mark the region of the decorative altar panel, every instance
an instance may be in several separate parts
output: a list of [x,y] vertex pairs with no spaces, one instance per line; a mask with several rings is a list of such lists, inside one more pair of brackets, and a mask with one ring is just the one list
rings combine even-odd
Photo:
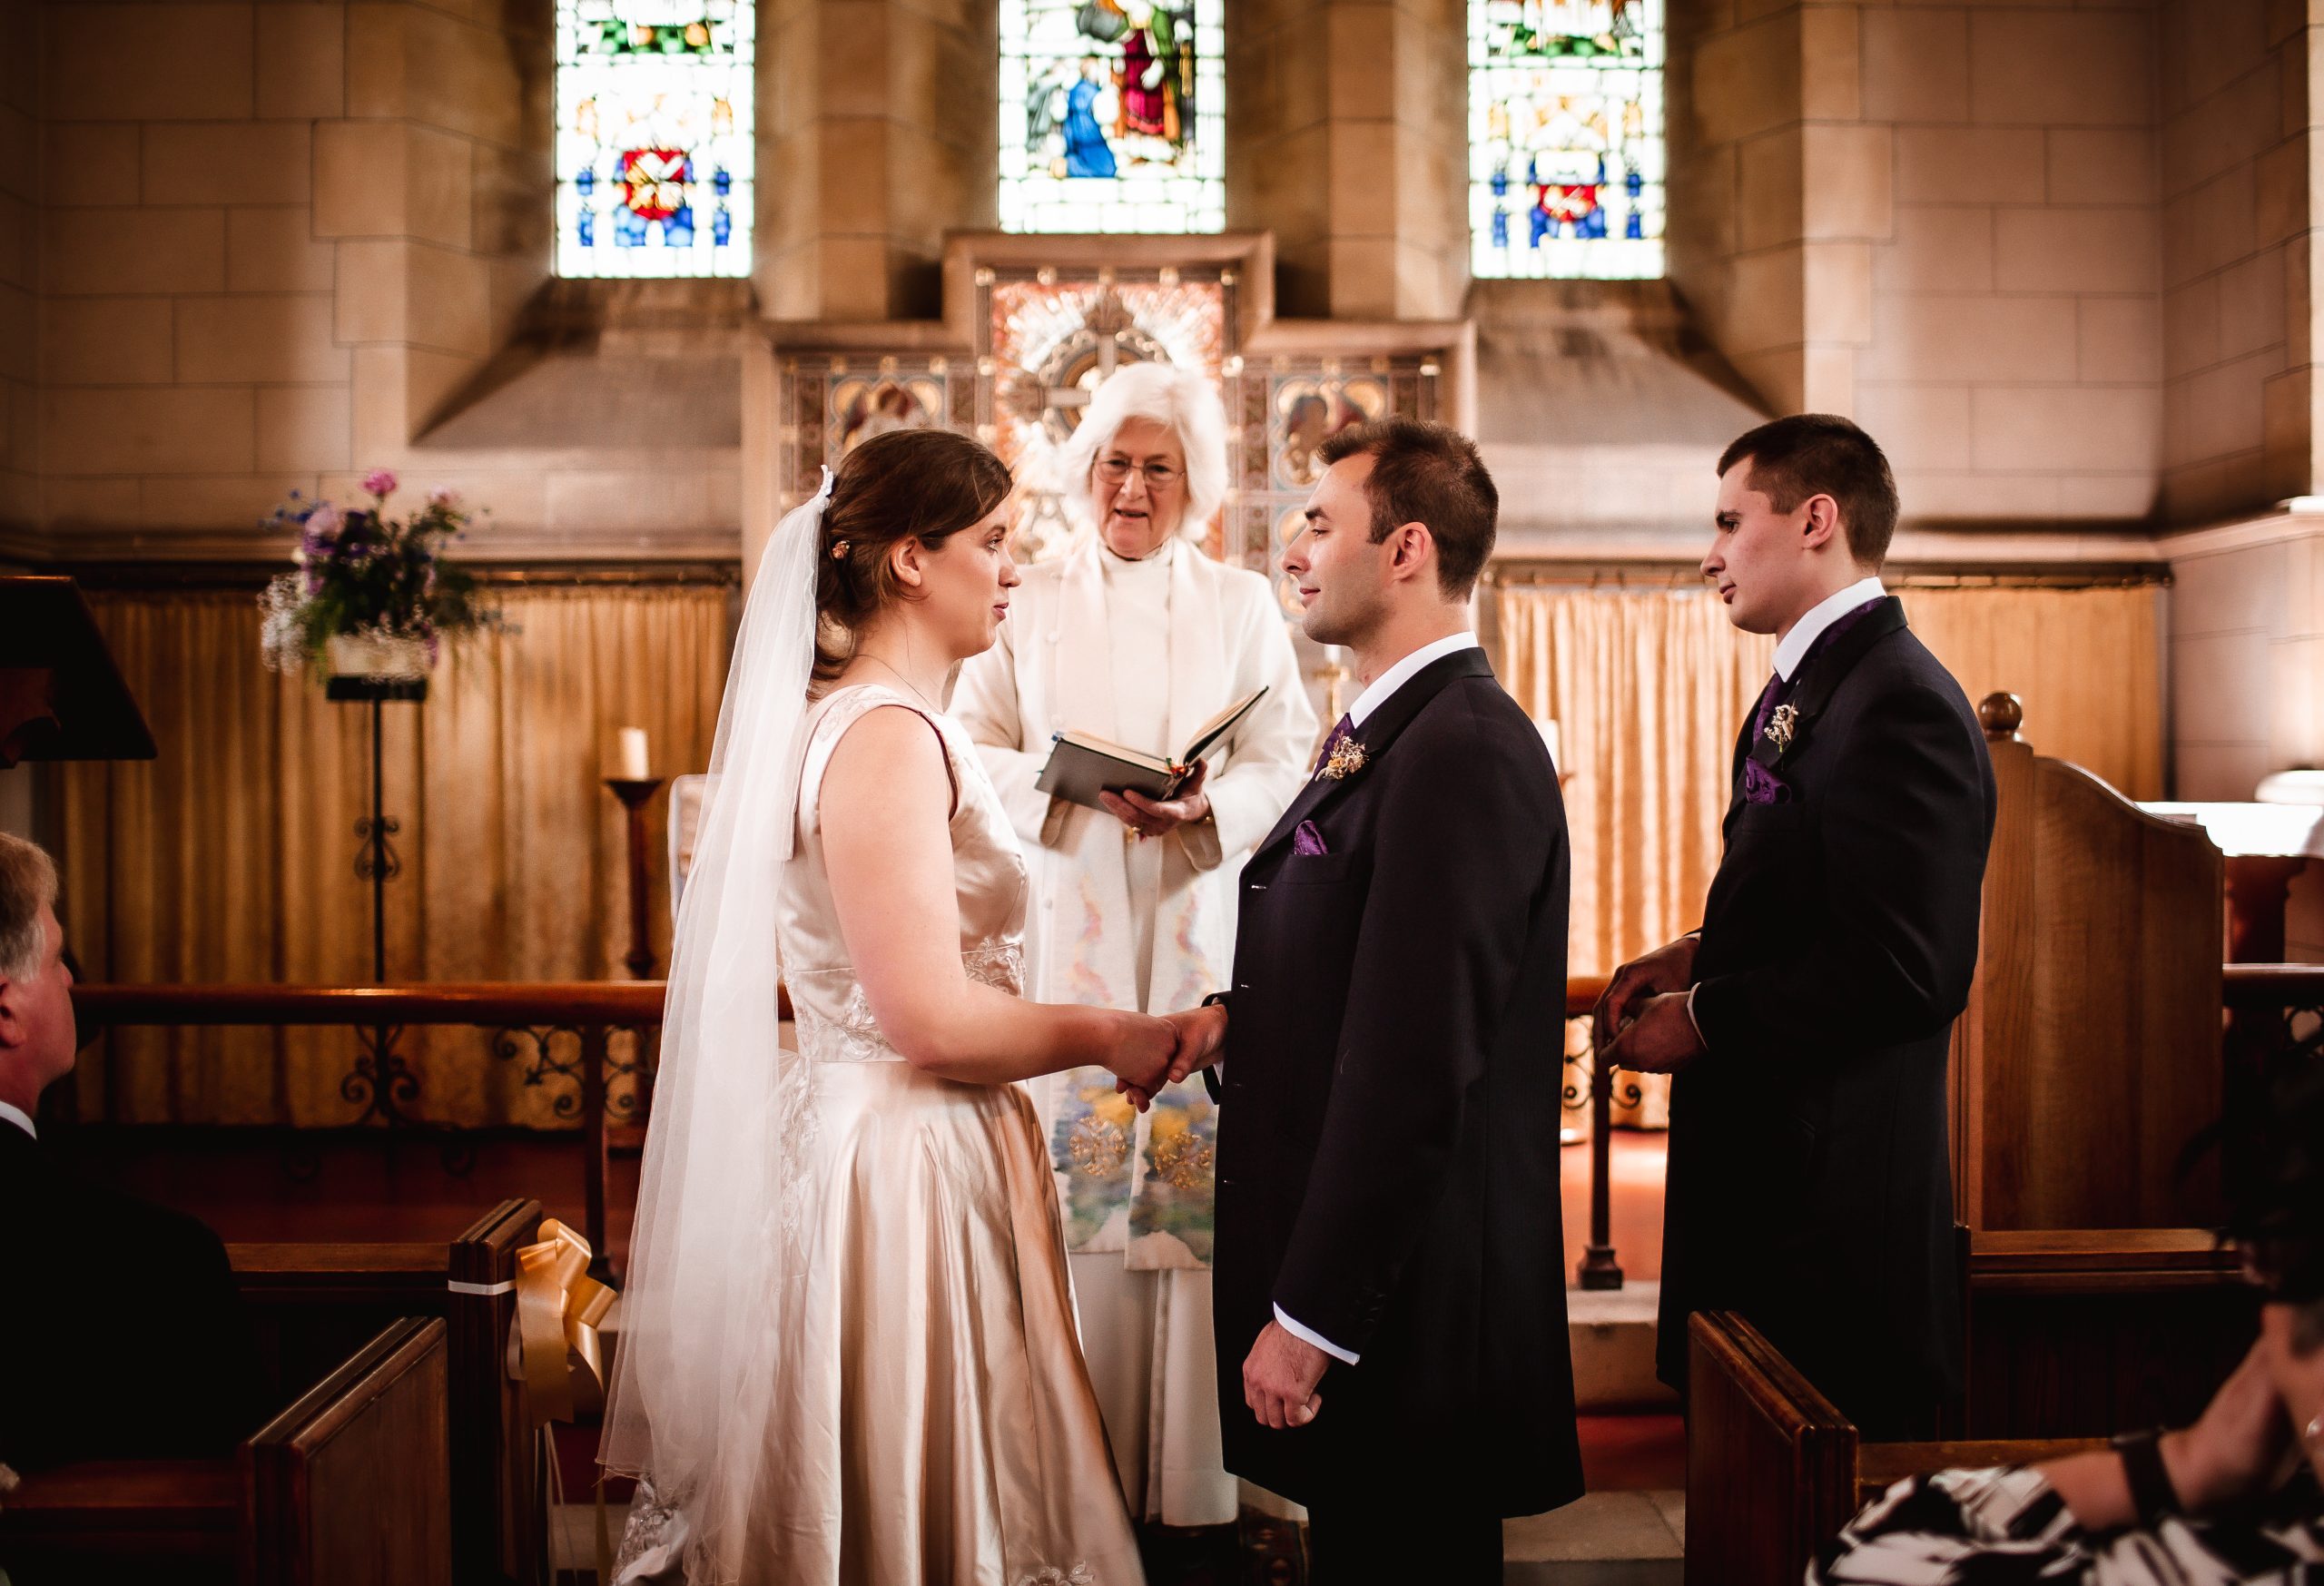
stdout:
[[[1211,554],[1270,574],[1323,468],[1316,452],[1336,429],[1389,413],[1452,418],[1468,353],[1465,323],[1278,322],[1272,318],[1272,250],[1265,237],[1067,237],[981,235],[955,238],[948,260],[947,318],[939,324],[779,324],[770,330],[775,496],[760,515],[768,525],[867,437],[892,429],[940,424],[979,436],[1012,466],[1025,495],[1017,545],[1023,560],[1059,555],[1073,530],[1056,461],[1098,385],[1125,364],[1160,360],[1199,371],[1216,382],[1228,416],[1229,490],[1206,543]],[[746,402],[746,434],[760,419]]]

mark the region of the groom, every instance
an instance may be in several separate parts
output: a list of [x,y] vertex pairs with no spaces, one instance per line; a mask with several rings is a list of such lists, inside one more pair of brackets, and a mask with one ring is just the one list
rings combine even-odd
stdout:
[[1662,1378],[1684,1392],[1689,1312],[1734,1308],[1748,1319],[1871,1439],[1915,1442],[1936,1435],[1940,1405],[1960,1384],[1963,1321],[1955,1273],[1945,1085],[1950,1029],[1965,1004],[1977,953],[1982,879],[1994,819],[1995,789],[1982,732],[1958,684],[1915,636],[1878,576],[1899,509],[1887,462],[1871,438],[1846,419],[1813,414],[1779,419],[1735,440],[1722,458],[1714,537],[1702,566],[1738,629],[1777,635],[1775,672],[1737,741],[1723,855],[1698,931],[1620,968],[1598,1009],[1598,1048],[1612,1066],[1679,1074],[1672,1089],[1658,1355]]
[[1308,1505],[1316,1581],[1499,1581],[1502,1517],[1550,1510],[1581,1493],[1563,1287],[1558,1148],[1569,854],[1557,778],[1538,730],[1498,684],[1468,624],[1467,601],[1494,542],[1497,494],[1473,445],[1451,429],[1396,417],[1341,432],[1320,453],[1328,466],[1282,564],[1303,593],[1307,635],[1350,650],[1364,691],[1330,735],[1313,778],[1246,865],[1232,987],[1182,1019],[1180,1073],[1217,1059],[1210,1082],[1219,1102],[1214,1307],[1226,1462],[1235,1473]]

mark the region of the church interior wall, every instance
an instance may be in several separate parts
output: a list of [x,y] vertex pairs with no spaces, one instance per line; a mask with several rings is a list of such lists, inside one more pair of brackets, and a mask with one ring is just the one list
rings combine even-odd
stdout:
[[762,179],[757,282],[762,310],[773,319],[848,321],[929,319],[940,312],[943,239],[948,231],[990,230],[997,224],[998,149],[991,132],[1000,109],[994,72],[998,11],[991,0],[773,0],[761,5]]
[[1279,302],[1286,316],[1430,320],[1458,316],[1467,282],[1465,21],[1462,0],[1291,0],[1235,10],[1226,82],[1230,120],[1226,158],[1229,230],[1274,231],[1277,247]]
[[[2015,565],[2038,534],[2114,564],[2125,544],[2172,529],[2241,521],[2311,491],[2315,430],[2309,281],[2310,36],[2299,8],[2270,0],[1887,5],[1871,0],[1671,0],[1669,280],[1666,283],[1470,282],[1462,218],[1466,127],[1458,0],[1271,0],[1237,8],[1228,63],[1230,222],[1273,236],[1286,323],[1467,320],[1476,328],[1472,412],[1509,505],[1509,552],[1518,558],[1685,567],[1724,438],[1765,413],[1820,407],[1866,422],[1896,457],[1910,533],[1943,537],[1950,568]],[[856,327],[872,357],[924,342],[940,312],[948,235],[989,229],[995,215],[995,0],[763,0],[757,271],[748,282],[552,281],[547,8],[517,0],[143,4],[139,0],[0,0],[35,45],[0,67],[0,553],[21,558],[265,558],[258,521],[290,489],[350,495],[370,468],[397,468],[409,489],[458,488],[492,512],[471,553],[516,563],[733,558],[746,489],[744,330],[752,320]],[[2185,787],[2249,792],[2247,770],[2295,752],[2270,727],[2230,734],[2240,633],[2270,634],[2283,666],[2305,631],[2171,625],[2176,748]],[[2251,560],[2193,575],[2200,581],[2275,576]]]
[[2142,524],[2156,507],[2162,429],[2161,227],[2154,122],[2156,17],[2152,4],[2080,7],[2059,1],[2028,5],[1704,5],[1673,6],[1673,278],[1722,350],[1772,410],[1822,409],[1849,414],[1879,436],[1896,463],[1908,522],[1989,526]]
[[2311,492],[2314,483],[2309,271],[2313,164],[2307,59],[2314,34],[2299,7],[2165,0],[2161,26],[2170,69],[2162,74],[2162,182],[2167,215],[2162,257],[2166,305],[2163,345],[2169,393],[2164,459],[2164,512],[2173,523],[2204,523]]

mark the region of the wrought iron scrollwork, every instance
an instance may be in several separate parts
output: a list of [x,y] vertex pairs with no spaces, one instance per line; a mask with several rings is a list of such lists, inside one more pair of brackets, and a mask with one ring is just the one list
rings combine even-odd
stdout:
[[[653,1056],[652,1027],[622,1026],[608,1033],[626,1033],[632,1037],[631,1056],[624,1058],[609,1039],[606,1054],[606,1118],[631,1122],[646,1116],[655,1067]],[[616,1091],[616,1081],[628,1078],[635,1082]]]
[[364,845],[355,859],[355,873],[361,881],[383,882],[396,879],[401,872],[400,857],[389,839],[399,832],[399,823],[393,818],[364,816],[355,823],[355,833]]
[[408,1110],[419,1097],[419,1080],[406,1064],[398,1047],[403,1032],[399,1026],[356,1026],[358,1054],[352,1069],[342,1079],[340,1090],[342,1098],[361,1109],[354,1122],[366,1124],[375,1118],[395,1127],[415,1122]]
[[[491,1050],[497,1060],[526,1063],[529,1046],[529,1065],[521,1080],[527,1088],[540,1088],[556,1076],[570,1082],[572,1088],[557,1094],[551,1104],[554,1115],[561,1119],[577,1118],[582,1113],[581,1030],[566,1026],[512,1026],[495,1030]],[[571,1056],[560,1058],[558,1054],[559,1040],[571,1041]]]

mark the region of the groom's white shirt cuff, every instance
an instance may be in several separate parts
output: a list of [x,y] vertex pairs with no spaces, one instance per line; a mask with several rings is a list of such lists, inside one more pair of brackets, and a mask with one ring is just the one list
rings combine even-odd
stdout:
[[1340,1361],[1352,1364],[1358,1363],[1358,1355],[1335,1345],[1293,1318],[1278,1305],[1273,1308],[1275,1321],[1291,1334]]

